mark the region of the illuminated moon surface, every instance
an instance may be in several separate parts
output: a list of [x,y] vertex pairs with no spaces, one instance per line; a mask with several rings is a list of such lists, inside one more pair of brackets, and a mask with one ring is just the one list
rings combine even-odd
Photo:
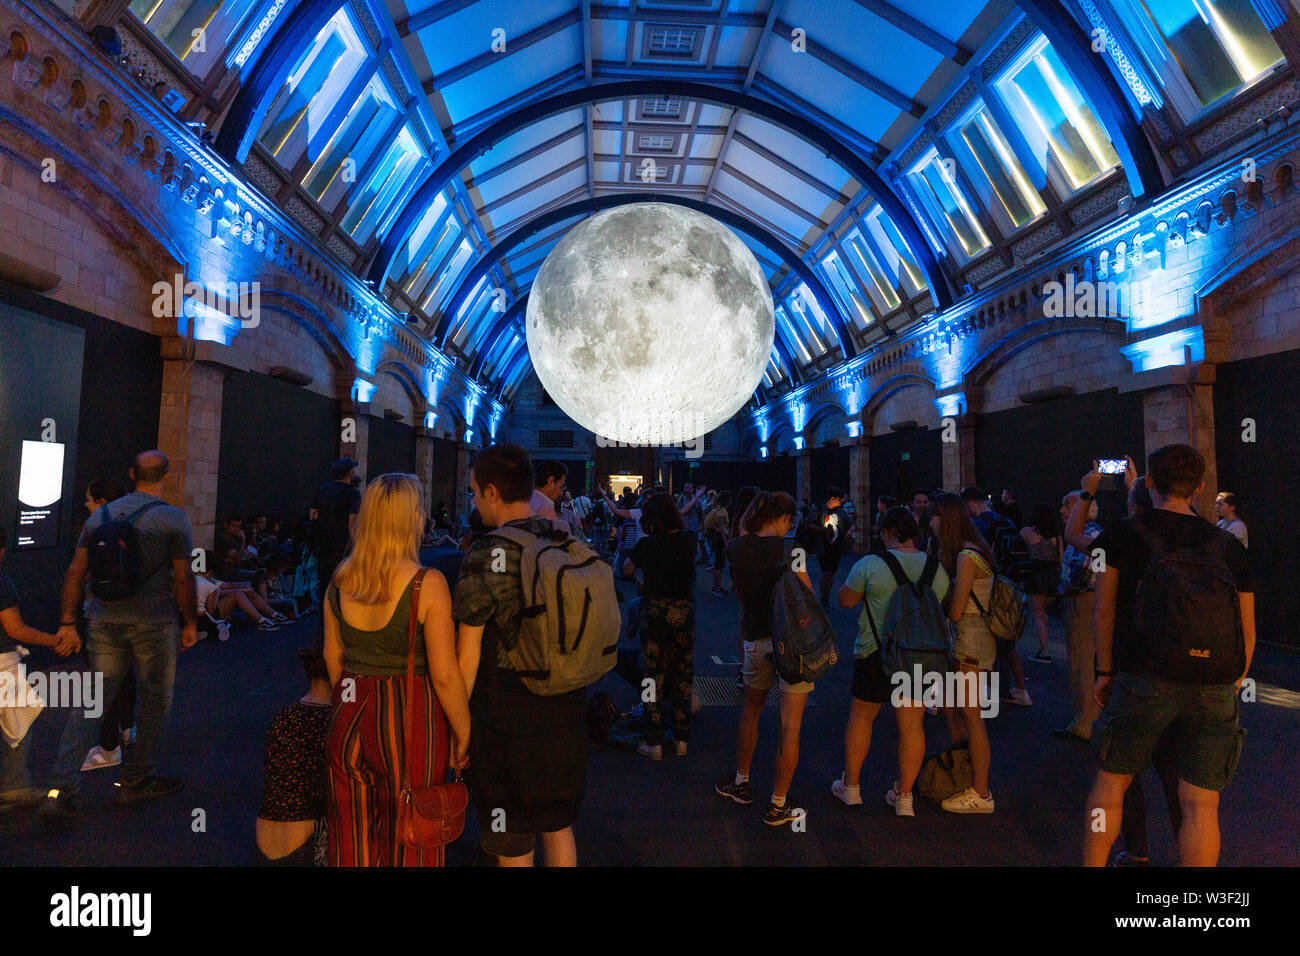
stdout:
[[775,324],[771,289],[752,252],[728,228],[706,215],[670,203],[638,203],[605,211],[575,226],[544,260],[526,305],[527,345],[533,366],[546,391],[573,420],[606,440],[635,445],[663,445],[696,439],[724,423],[743,407],[761,381],[773,347]]

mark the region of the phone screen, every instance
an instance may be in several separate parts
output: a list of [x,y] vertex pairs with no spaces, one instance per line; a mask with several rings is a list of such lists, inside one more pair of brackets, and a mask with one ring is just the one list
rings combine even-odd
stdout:
[[1104,459],[1099,460],[1098,471],[1101,474],[1121,475],[1125,473],[1126,467],[1126,462],[1122,459]]

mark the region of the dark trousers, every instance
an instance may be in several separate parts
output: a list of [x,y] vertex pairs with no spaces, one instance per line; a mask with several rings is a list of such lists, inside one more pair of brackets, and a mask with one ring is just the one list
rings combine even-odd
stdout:
[[647,744],[659,746],[663,742],[666,711],[671,707],[674,741],[688,741],[692,715],[693,655],[695,633],[694,602],[689,600],[643,599],[640,609],[641,615],[640,625],[644,676],[654,681],[654,699],[646,702],[644,708],[643,735]]
[[127,671],[123,677],[115,696],[103,715],[100,731],[99,745],[106,751],[115,749],[122,744],[122,732],[134,726],[134,717],[136,698],[136,679],[133,669]]

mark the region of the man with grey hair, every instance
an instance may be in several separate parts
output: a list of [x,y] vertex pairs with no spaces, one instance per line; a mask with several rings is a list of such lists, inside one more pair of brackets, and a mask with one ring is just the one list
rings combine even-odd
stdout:
[[[76,612],[84,597],[88,626],[87,651],[92,670],[103,674],[102,697],[113,701],[121,681],[133,664],[137,675],[140,712],[136,741],[123,764],[117,802],[130,803],[165,796],[181,789],[181,778],[158,775],[156,764],[162,753],[163,735],[171,705],[178,648],[189,648],[197,642],[197,608],[195,583],[191,568],[192,527],[185,512],[163,500],[170,465],[163,452],[152,450],[138,454],[130,471],[135,491],[97,509],[83,527],[74,558],[64,578],[58,638],[81,648],[75,627]],[[56,821],[73,817],[81,766],[87,750],[97,741],[102,707],[91,717],[84,708],[73,710],[65,727],[50,779],[50,789],[38,811],[43,820]],[[90,548],[105,546],[110,530],[118,532],[111,543],[121,546],[132,536],[122,525],[131,525],[139,558],[138,577],[109,589],[100,581],[91,581],[91,594],[84,594],[91,569]]]

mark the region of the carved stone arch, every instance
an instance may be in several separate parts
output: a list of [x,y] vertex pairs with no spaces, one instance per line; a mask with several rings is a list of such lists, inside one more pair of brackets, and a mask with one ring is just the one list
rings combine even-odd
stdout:
[[1227,344],[1231,336],[1232,319],[1239,301],[1294,274],[1296,258],[1300,256],[1300,226],[1286,225],[1251,246],[1205,281],[1194,293],[1195,312],[1201,323],[1206,347],[1206,360],[1217,363],[1228,360]]
[[463,409],[449,396],[440,396],[436,408],[438,415],[438,426],[445,429],[449,423],[453,426],[449,429],[456,440],[463,440],[466,427]]
[[769,433],[768,439],[765,444],[769,449],[769,455],[775,455],[779,445],[780,438],[788,433],[792,438],[797,435],[792,424],[787,420],[782,420],[773,427]]
[[376,374],[387,374],[396,379],[407,394],[412,404],[413,412],[422,412],[426,403],[426,399],[418,377],[404,362],[390,359],[380,362],[376,368]]
[[864,403],[860,416],[863,436],[871,436],[874,432],[874,421],[876,416],[888,400],[901,390],[911,387],[925,387],[932,391],[937,391],[937,383],[927,375],[915,371],[909,372],[903,371],[886,380],[876,387]]
[[1119,318],[1101,318],[1052,317],[1040,319],[1014,329],[989,345],[963,369],[963,382],[969,411],[978,412],[985,385],[995,372],[1021,352],[1045,340],[1058,335],[1073,333],[1101,333],[1113,336],[1122,341],[1126,333],[1126,322]]
[[[351,355],[333,323],[309,300],[297,294],[263,284],[261,288],[262,308],[267,308],[280,313],[291,319],[306,330],[319,345],[336,372],[343,372],[351,363]],[[273,298],[271,302],[265,301],[268,296]]]
[[[810,448],[811,440],[819,426],[832,416],[839,415],[847,422],[853,420],[853,416],[838,402],[828,399],[821,402],[807,417],[803,432]],[[841,433],[840,438],[846,437],[846,433]]]

